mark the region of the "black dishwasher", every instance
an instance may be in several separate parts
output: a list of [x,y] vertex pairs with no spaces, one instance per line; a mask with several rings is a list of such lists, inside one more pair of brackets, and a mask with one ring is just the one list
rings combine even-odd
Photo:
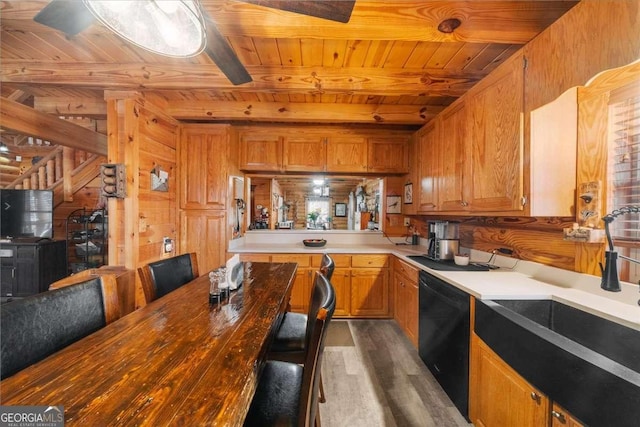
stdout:
[[419,355],[441,386],[464,417],[468,419],[468,397],[470,318],[470,303],[468,294],[449,284],[421,270],[420,274],[419,297]]

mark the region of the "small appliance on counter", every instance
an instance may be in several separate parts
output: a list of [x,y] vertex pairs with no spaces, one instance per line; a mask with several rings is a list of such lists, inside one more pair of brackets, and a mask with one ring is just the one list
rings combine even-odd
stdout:
[[427,256],[435,260],[452,260],[459,250],[459,223],[444,221],[436,221],[432,222],[429,222],[429,232],[428,251]]

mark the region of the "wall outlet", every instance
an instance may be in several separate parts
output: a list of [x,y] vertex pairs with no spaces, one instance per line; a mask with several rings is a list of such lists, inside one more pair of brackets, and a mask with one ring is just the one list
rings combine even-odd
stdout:
[[169,237],[164,237],[163,240],[163,252],[164,254],[171,253],[173,250],[173,240]]
[[408,217],[404,217],[404,226],[410,226],[410,218]]

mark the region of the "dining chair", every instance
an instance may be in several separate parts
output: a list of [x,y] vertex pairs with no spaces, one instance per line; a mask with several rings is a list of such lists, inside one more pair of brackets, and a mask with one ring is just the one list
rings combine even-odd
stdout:
[[197,257],[195,253],[187,253],[169,258],[149,263],[143,267],[139,267],[138,272],[147,304],[148,303],[169,293],[189,282],[199,276],[198,270]]
[[295,363],[272,360],[267,361],[263,369],[247,415],[244,424],[246,426],[303,426],[320,425],[318,407],[321,364],[327,328],[335,310],[336,301],[334,288],[324,275],[317,271],[314,283],[314,295],[321,301],[309,314],[309,340],[305,359],[303,365]]
[[120,317],[116,279],[114,275],[103,275],[80,283],[18,299],[2,305],[0,312],[0,380],[8,377],[100,329]]
[[[307,314],[289,312],[285,313],[281,324],[277,332],[268,354],[268,359],[301,364],[305,362],[312,324],[308,319],[313,319],[311,312],[317,308],[321,302],[320,297],[315,288],[318,285],[314,284],[308,312]],[[335,263],[331,256],[325,253],[322,258],[321,264],[318,271],[330,282],[335,267]],[[325,401],[323,384],[320,378],[320,403]]]

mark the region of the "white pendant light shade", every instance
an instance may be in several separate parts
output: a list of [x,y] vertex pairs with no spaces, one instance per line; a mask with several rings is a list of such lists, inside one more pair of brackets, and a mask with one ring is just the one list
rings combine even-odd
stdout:
[[184,0],[180,1],[164,0],[103,1],[95,0],[84,0],[85,4],[98,20],[117,34],[134,44],[152,52],[171,57],[188,57],[198,55],[205,48],[206,40],[203,17],[196,1]]

